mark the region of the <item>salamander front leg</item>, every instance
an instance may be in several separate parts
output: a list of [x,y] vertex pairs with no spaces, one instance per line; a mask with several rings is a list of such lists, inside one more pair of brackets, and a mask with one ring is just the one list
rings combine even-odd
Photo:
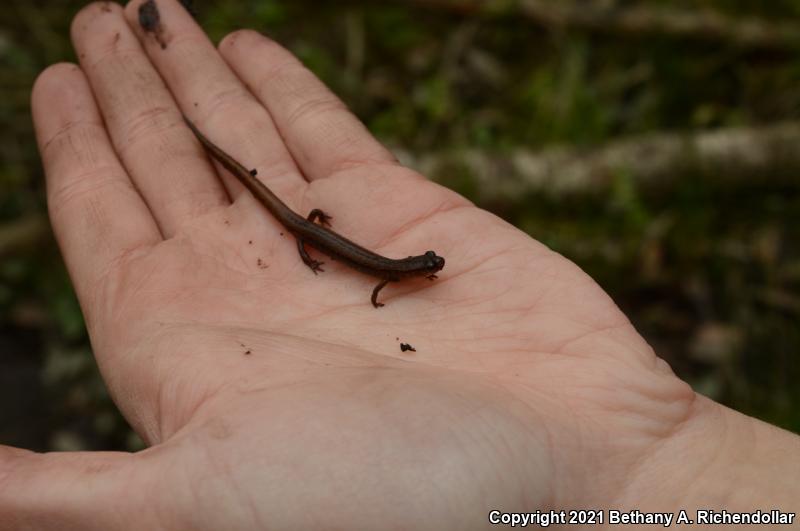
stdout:
[[384,306],[384,304],[377,302],[377,298],[379,291],[389,283],[389,280],[382,280],[374,289],[371,297],[371,301],[374,307],[377,308]]
[[325,272],[322,268],[323,262],[312,259],[305,248],[304,242],[301,238],[297,238],[298,251],[304,263],[313,271],[315,275],[319,272]]

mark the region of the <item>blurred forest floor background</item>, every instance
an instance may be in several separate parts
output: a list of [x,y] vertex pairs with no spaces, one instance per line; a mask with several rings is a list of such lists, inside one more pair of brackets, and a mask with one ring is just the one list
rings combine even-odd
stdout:
[[[743,412],[800,433],[800,179],[800,1],[678,0],[420,0],[320,2],[315,0],[195,1],[198,19],[216,43],[228,32],[246,26],[262,31],[289,47],[345,100],[376,136],[393,148],[401,159],[501,216],[579,264],[609,292],[659,354],[698,391]],[[34,139],[29,107],[30,88],[37,74],[50,63],[76,60],[69,41],[69,21],[85,2],[9,0],[0,11],[0,365],[0,442],[35,449],[136,449],[142,447],[108,397],[93,360],[82,318],[47,221],[42,170]]]

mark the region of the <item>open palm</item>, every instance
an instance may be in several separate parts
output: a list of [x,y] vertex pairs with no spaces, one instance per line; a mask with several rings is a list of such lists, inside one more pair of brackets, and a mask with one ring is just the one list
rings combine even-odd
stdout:
[[[137,454],[84,454],[37,457],[6,449],[26,472],[12,498],[0,502],[0,514],[14,506],[17,523],[30,525],[59,516],[67,499],[71,514],[58,529],[116,529],[483,528],[490,510],[531,510],[596,501],[606,489],[620,488],[643,455],[684,420],[695,395],[654,354],[604,292],[576,266],[509,225],[398,164],[328,90],[286,50],[255,32],[238,32],[225,39],[217,52],[177,1],[159,0],[165,50],[138,25],[136,0],[123,10],[111,3],[89,5],[74,19],[73,37],[82,65],[55,65],[41,75],[33,94],[34,117],[47,176],[52,221],[86,318],[98,363],[119,408],[151,447]],[[250,168],[297,213],[320,208],[333,216],[333,229],[383,255],[399,258],[433,249],[448,260],[437,281],[420,279],[391,284],[380,293],[386,307],[374,310],[368,299],[375,280],[328,260],[323,274],[316,276],[300,261],[293,236],[226,172],[214,167],[180,117],[188,115],[209,138]],[[46,474],[54,503],[41,494]],[[417,352],[401,352],[400,342],[411,344]],[[601,486],[586,480],[603,474]]]

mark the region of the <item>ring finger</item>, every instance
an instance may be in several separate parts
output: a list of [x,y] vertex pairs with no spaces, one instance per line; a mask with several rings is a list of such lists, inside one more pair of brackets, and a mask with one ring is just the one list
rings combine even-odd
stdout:
[[172,97],[125,20],[122,8],[113,2],[92,3],[77,14],[72,23],[72,39],[83,70],[87,76],[114,148],[133,182],[148,206],[163,236],[170,237],[188,220],[229,202],[226,191],[194,148]]

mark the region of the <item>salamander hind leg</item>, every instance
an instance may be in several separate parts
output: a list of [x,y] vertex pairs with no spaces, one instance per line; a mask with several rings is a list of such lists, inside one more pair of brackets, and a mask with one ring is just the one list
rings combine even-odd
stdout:
[[309,214],[307,218],[312,223],[319,219],[319,223],[324,226],[330,226],[330,221],[332,217],[323,212],[321,209],[314,208]]
[[323,262],[312,259],[305,248],[304,242],[301,238],[297,238],[298,251],[304,263],[313,271],[315,275],[319,272],[325,272],[322,268]]
[[377,302],[377,298],[378,294],[382,288],[386,286],[389,282],[389,280],[382,280],[374,289],[371,297],[371,301],[374,307],[377,308],[384,306],[384,304]]

